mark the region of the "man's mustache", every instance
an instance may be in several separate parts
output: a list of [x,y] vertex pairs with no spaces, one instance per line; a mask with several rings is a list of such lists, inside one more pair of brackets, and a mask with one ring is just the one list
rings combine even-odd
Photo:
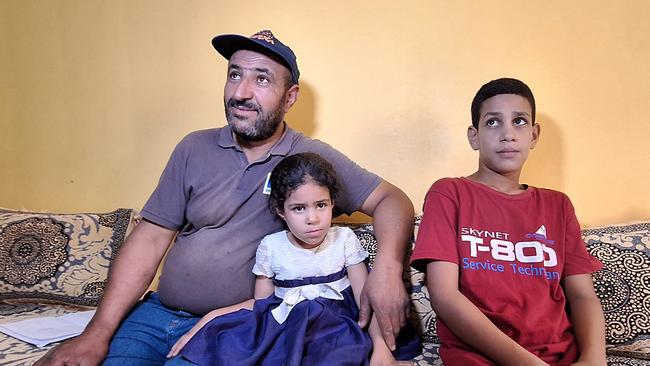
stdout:
[[249,110],[253,110],[259,112],[260,108],[257,104],[251,101],[243,100],[237,100],[233,98],[230,98],[227,102],[227,107],[241,108],[244,109]]

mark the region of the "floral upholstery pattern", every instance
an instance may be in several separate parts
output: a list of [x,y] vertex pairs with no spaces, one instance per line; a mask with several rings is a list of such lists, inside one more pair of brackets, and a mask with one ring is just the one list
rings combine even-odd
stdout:
[[606,323],[606,339],[608,344],[607,353],[613,355],[633,357],[641,359],[650,359],[650,223],[635,224],[588,229],[583,230],[583,237],[589,251],[604,264],[604,268],[593,275],[595,290],[601,301]]
[[96,306],[102,294],[110,262],[123,242],[132,218],[132,210],[122,209],[107,213],[95,214],[55,214],[20,212],[0,209],[0,303],[41,302]]

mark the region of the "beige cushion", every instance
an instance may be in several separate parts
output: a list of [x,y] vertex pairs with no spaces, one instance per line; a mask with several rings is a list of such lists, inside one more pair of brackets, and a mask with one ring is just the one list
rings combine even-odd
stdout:
[[58,303],[89,306],[97,306],[106,282],[109,266],[131,227],[133,210],[121,209],[106,213],[59,214],[22,212],[0,209],[0,301],[7,303],[29,302],[34,303]]

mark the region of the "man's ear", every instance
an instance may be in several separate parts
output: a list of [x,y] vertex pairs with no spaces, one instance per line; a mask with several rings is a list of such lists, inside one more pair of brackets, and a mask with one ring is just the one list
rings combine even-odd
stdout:
[[539,139],[541,131],[541,127],[540,127],[539,123],[535,123],[532,127],[533,127],[531,144],[530,149],[532,150],[536,145]]
[[478,129],[470,125],[467,130],[467,136],[469,143],[471,147],[475,151],[479,149],[478,134]]
[[298,84],[294,84],[285,92],[285,96],[284,113],[287,113],[297,100],[298,99],[299,91],[299,86]]

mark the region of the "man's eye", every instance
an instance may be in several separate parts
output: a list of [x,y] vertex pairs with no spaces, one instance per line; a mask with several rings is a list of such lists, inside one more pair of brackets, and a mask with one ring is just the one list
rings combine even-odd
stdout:
[[236,72],[232,72],[229,74],[229,78],[235,80],[240,78],[240,74]]
[[264,84],[266,84],[270,82],[268,78],[265,76],[259,76],[258,78],[258,82]]

